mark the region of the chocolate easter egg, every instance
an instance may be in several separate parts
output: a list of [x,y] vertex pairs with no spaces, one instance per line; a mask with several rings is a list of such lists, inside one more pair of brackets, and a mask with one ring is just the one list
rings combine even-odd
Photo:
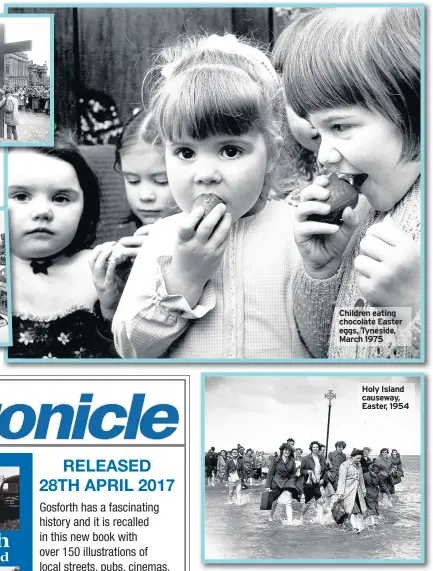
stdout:
[[346,207],[356,208],[359,198],[359,192],[355,187],[345,180],[334,175],[330,176],[330,182],[326,188],[330,191],[330,195],[327,200],[321,202],[331,205],[331,211],[326,215],[321,215],[315,214],[310,216],[309,220],[334,224],[341,225],[342,223],[342,214]]
[[196,199],[193,204],[193,209],[200,206],[204,207],[204,214],[198,223],[196,229],[202,221],[217,205],[225,202],[221,198],[216,195],[212,193],[204,193],[199,195]]

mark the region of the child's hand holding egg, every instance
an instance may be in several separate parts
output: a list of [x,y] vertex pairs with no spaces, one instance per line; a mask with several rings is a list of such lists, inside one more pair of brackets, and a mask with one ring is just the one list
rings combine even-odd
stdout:
[[323,201],[326,204],[330,205],[331,209],[327,215],[320,215],[316,214],[310,215],[309,220],[314,221],[340,225],[342,224],[342,216],[346,207],[355,208],[358,202],[359,196],[359,192],[354,186],[344,179],[340,178],[335,175],[331,175],[329,179],[329,184],[325,187],[330,193],[329,197]]
[[358,201],[359,193],[355,187],[345,180],[339,178],[334,174],[329,177],[324,175],[317,176],[313,183],[302,190],[300,195],[301,203],[296,207],[295,239],[303,260],[305,270],[312,277],[316,279],[327,279],[335,275],[341,263],[341,258],[353,233],[359,222],[358,217],[354,209]]

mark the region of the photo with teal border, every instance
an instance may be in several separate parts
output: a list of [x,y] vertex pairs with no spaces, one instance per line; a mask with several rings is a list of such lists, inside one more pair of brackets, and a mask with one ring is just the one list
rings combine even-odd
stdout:
[[54,40],[54,16],[50,14],[28,14],[22,15],[0,14],[0,43],[2,58],[0,68],[0,147],[28,147],[37,146],[52,147],[54,143],[54,72],[53,68]]
[[5,356],[7,362],[213,362],[376,362],[421,363],[425,361],[424,114],[425,61],[424,6],[420,4],[368,4],[224,5],[7,3],[8,16],[49,15],[54,19],[54,46],[55,106],[51,113],[57,129],[53,148],[9,149],[5,172],[10,220],[11,279],[13,284],[11,345]]
[[331,372],[318,374],[282,373],[202,373],[201,456],[200,460],[202,512],[201,561],[206,564],[318,564],[425,564],[425,400],[424,375],[401,373],[348,374]]
[[16,568],[23,569],[32,569],[32,455],[27,453],[6,453],[0,452],[0,568],[6,568],[11,571]]
[[0,347],[6,347],[10,345],[12,341],[11,296],[9,248],[8,212],[3,203],[0,206]]

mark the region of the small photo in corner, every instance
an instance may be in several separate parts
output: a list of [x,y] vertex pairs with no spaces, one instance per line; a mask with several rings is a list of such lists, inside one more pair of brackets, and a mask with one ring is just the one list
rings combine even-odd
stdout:
[[0,146],[52,146],[54,142],[54,125],[52,104],[53,90],[53,15],[28,14],[24,15],[1,15],[0,20]]
[[20,467],[16,466],[0,466],[0,531],[12,531],[20,529]]
[[425,498],[424,487],[424,378],[420,375],[367,374],[363,375],[333,374],[304,375],[239,373],[223,376],[203,375],[202,448],[202,563],[228,563],[364,563],[424,563]]

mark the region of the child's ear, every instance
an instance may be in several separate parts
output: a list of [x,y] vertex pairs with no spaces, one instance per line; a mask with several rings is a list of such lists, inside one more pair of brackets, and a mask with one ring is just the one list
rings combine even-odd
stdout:
[[271,142],[269,146],[268,158],[266,170],[266,173],[269,173],[273,171],[279,159],[281,152],[283,144],[283,138],[280,136],[276,136]]

